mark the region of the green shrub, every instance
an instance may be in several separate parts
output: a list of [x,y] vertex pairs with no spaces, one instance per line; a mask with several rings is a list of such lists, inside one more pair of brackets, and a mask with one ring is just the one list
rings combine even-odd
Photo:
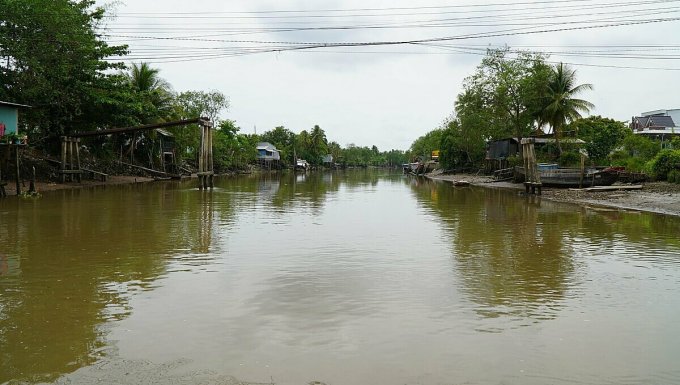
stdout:
[[558,160],[559,165],[565,167],[579,166],[580,164],[581,156],[578,152],[572,151],[564,151]]
[[671,183],[680,184],[680,170],[676,169],[672,170],[667,174],[667,181]]
[[516,154],[516,155],[508,157],[507,160],[508,167],[511,168],[515,166],[519,166],[523,165],[523,161],[519,154]]
[[650,163],[651,169],[654,175],[658,180],[662,180],[667,179],[668,174],[672,171],[676,170],[680,170],[680,150],[674,150],[666,149],[659,152]]
[[658,153],[661,148],[661,143],[658,141],[650,139],[641,135],[631,134],[624,139],[623,144],[624,149],[631,155],[634,156],[639,157],[645,160],[650,160]]

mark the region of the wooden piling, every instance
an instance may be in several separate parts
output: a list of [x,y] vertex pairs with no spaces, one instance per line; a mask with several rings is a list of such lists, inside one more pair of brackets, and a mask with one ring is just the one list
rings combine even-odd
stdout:
[[15,164],[16,190],[17,196],[21,194],[20,173],[20,160],[19,147],[20,146],[16,145],[14,146],[15,152]]
[[201,130],[201,142],[198,159],[199,163],[198,177],[199,181],[199,189],[213,188],[214,184],[213,178],[214,178],[212,142],[212,124],[206,119],[201,119],[199,123]]
[[521,142],[522,148],[524,169],[525,171],[525,189],[527,194],[531,193],[532,194],[541,195],[542,186],[536,160],[535,149],[535,138],[524,138]]
[[61,167],[60,171],[62,184],[66,182],[68,175],[68,181],[72,182],[75,181],[82,182],[82,172],[80,163],[79,146],[80,139],[62,136],[61,151]]

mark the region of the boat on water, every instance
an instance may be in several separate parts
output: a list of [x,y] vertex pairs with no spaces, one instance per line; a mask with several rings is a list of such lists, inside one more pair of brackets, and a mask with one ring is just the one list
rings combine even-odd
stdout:
[[[582,187],[609,186],[619,180],[619,170],[612,168],[599,169],[593,168],[582,170],[578,168],[560,168],[555,165],[548,165],[538,164],[538,170],[541,184],[545,186],[564,187]],[[524,167],[518,166],[514,168],[515,176],[515,180],[522,183],[526,178]]]
[[297,159],[295,166],[295,170],[304,171],[305,171],[309,170],[310,166],[308,162],[305,160],[301,159]]
[[417,174],[418,169],[422,166],[422,163],[418,162],[415,162],[411,163],[405,163],[402,165],[403,171],[406,174]]

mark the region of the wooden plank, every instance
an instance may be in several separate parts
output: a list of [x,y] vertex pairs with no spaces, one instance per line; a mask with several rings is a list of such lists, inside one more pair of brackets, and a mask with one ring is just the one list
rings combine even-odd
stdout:
[[639,190],[643,189],[643,185],[620,185],[618,186],[597,186],[580,189],[572,188],[569,190],[576,191],[608,191],[631,190]]
[[211,123],[205,118],[195,118],[184,120],[152,124],[128,127],[116,128],[83,132],[77,132],[69,135],[75,138],[97,136],[114,134],[119,133],[126,133],[163,128],[202,123],[202,124],[211,125]]
[[135,168],[146,171],[147,172],[156,174],[164,176],[169,176],[171,177],[175,175],[164,172],[147,168],[145,167],[140,166],[124,162],[118,161],[118,163],[119,163],[126,166]]

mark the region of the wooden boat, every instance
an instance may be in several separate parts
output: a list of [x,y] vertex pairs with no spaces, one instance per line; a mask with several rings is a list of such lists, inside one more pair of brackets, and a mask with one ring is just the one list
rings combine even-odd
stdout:
[[295,170],[304,171],[305,171],[309,170],[310,166],[308,162],[305,160],[301,159],[297,159],[295,167]]
[[412,163],[406,163],[402,165],[403,171],[406,174],[412,174],[417,175],[419,170],[422,166],[422,163],[418,162],[414,162]]
[[[619,175],[619,171],[613,168],[599,169],[586,169],[582,172],[579,168],[543,168],[539,167],[538,171],[539,173],[541,184],[545,186],[564,187],[582,187],[605,186],[609,186],[618,181]],[[521,182],[525,180],[525,176],[524,167],[515,167],[516,181]]]

